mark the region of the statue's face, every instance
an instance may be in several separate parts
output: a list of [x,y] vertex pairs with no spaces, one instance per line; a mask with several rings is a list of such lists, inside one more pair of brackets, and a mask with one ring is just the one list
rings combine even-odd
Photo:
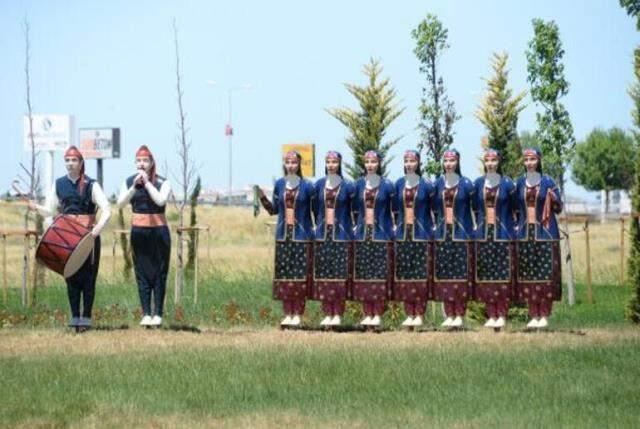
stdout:
[[489,156],[484,158],[484,165],[488,173],[496,173],[499,164],[499,160],[498,157],[494,156]]
[[297,174],[300,164],[299,160],[296,158],[290,157],[285,159],[284,167],[288,175],[293,175]]
[[147,173],[149,173],[153,165],[153,162],[150,157],[146,156],[137,156],[135,160],[135,165],[137,170],[143,170]]
[[64,158],[65,166],[69,175],[74,176],[79,176],[81,169],[83,161],[77,156],[65,156]]
[[539,161],[537,157],[533,155],[525,155],[524,160],[524,164],[527,171],[528,172],[536,172]]
[[458,160],[454,157],[448,157],[443,160],[443,164],[445,172],[448,173],[454,173],[456,170],[458,164]]
[[417,169],[418,165],[418,161],[416,158],[412,157],[405,157],[404,160],[404,168],[406,173],[408,174],[415,173]]
[[338,159],[334,158],[327,158],[325,161],[325,166],[328,174],[337,174],[339,169],[340,163]]
[[377,174],[378,169],[379,165],[379,161],[377,158],[371,157],[367,157],[364,161],[365,171],[366,169],[367,174]]

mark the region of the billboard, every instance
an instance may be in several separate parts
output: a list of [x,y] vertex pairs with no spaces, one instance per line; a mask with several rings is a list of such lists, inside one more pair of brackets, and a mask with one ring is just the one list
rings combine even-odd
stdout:
[[83,128],[79,130],[79,148],[85,159],[95,159],[116,158],[120,157],[120,128]]
[[302,157],[302,173],[304,177],[315,177],[315,144],[282,144],[282,154],[283,158],[288,151],[294,150],[300,153]]
[[[73,132],[74,128],[74,119],[72,115],[44,114],[32,114],[33,138],[36,151],[64,151],[69,145],[73,144],[74,138]],[[25,115],[23,118],[23,141],[25,150],[31,151],[31,143],[29,121],[29,117]]]

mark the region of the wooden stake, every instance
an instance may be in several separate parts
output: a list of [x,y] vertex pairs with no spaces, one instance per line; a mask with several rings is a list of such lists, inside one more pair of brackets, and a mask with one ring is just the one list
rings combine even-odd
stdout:
[[24,258],[23,276],[22,301],[23,307],[30,307],[29,290],[29,285],[30,261],[28,235],[25,234],[24,236],[23,253],[24,251],[23,260]]
[[116,270],[116,250],[118,239],[117,240],[117,235],[115,232],[113,235],[112,255],[112,272],[115,276]]
[[8,302],[8,291],[7,268],[7,238],[6,234],[2,234],[2,254],[3,276],[3,297],[5,306]]
[[591,268],[590,247],[589,224],[588,218],[585,222],[584,230],[585,230],[586,257],[587,273],[587,299],[588,303],[593,304],[592,277]]
[[194,268],[194,304],[197,304],[198,298],[198,260],[199,250],[198,246],[200,229],[196,229],[194,239]]
[[624,286],[624,269],[625,247],[625,221],[624,217],[620,217],[620,267],[619,280],[620,286]]

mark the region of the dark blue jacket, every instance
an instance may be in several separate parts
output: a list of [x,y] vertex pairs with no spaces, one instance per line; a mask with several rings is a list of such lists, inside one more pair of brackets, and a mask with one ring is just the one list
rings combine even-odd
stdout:
[[[312,183],[308,180],[302,179],[300,182],[294,205],[295,222],[294,227],[294,241],[312,241],[314,237],[314,231],[312,219],[312,206],[315,195],[315,189]],[[286,187],[284,178],[279,178],[275,184],[272,199],[273,213],[278,215],[276,230],[276,241],[285,241],[285,213],[286,205],[285,201]]]
[[[560,192],[552,178],[546,175],[542,175],[539,189],[536,201],[536,234],[535,239],[541,241],[559,240],[560,239],[556,215],[552,212],[548,229],[542,225],[542,215],[545,199],[548,192],[553,192],[556,198],[556,202],[557,212],[561,211],[562,206],[560,196]],[[526,189],[525,176],[518,177],[516,185],[517,199],[517,211],[518,216],[516,238],[518,240],[527,240],[527,210],[525,196]]]
[[[165,212],[166,206],[158,206],[150,196],[144,185],[136,185],[136,191],[133,195],[130,201],[133,213],[152,214],[164,214]],[[153,185],[158,191],[165,179],[160,176],[156,176],[156,179]],[[126,186],[130,189],[137,175],[133,175],[126,179]]]
[[[417,192],[414,198],[414,211],[415,221],[413,225],[413,239],[416,241],[425,241],[434,239],[433,238],[432,204],[435,193],[435,189],[430,181],[420,178]],[[404,204],[405,177],[402,177],[396,181],[395,188],[395,198],[393,210],[396,217],[396,232],[395,230],[396,241],[404,241],[406,238]]]
[[[392,241],[394,238],[392,214],[392,206],[395,195],[395,189],[391,181],[382,177],[376,197],[374,211],[374,222],[373,241]],[[364,178],[359,178],[355,185],[355,194],[353,208],[356,221],[355,234],[355,240],[362,241],[365,239],[365,202],[364,195],[366,183]]]
[[[495,241],[512,241],[515,237],[514,225],[515,223],[514,218],[516,203],[516,190],[513,182],[509,177],[502,176],[500,182],[497,197],[495,212],[496,216]],[[487,239],[487,225],[485,222],[485,201],[484,197],[485,183],[485,176],[482,176],[475,180],[475,195],[476,203],[474,208],[476,217],[476,222],[475,239],[483,241]]]
[[[338,241],[349,241],[353,240],[352,203],[355,191],[355,188],[352,182],[343,179],[338,191],[335,208],[335,219],[336,223],[333,232],[333,240]],[[316,197],[314,200],[313,209],[316,224],[315,237],[315,241],[324,241],[326,232],[325,225],[325,194],[326,176],[316,181],[315,188]]]
[[[475,189],[473,184],[468,178],[461,176],[458,184],[453,206],[454,217],[453,230],[453,240],[467,241],[472,240],[474,236],[472,214],[472,206],[474,202]],[[445,209],[444,200],[445,180],[443,175],[437,179],[435,184],[436,190],[433,209],[436,221],[434,239],[440,241],[445,240]]]
[[87,176],[84,177],[84,187],[81,195],[78,188],[79,180],[73,183],[69,177],[65,175],[56,180],[56,193],[59,203],[59,212],[62,214],[71,214],[76,215],[87,214],[91,215],[97,213],[97,207],[92,200],[92,188],[95,180]]

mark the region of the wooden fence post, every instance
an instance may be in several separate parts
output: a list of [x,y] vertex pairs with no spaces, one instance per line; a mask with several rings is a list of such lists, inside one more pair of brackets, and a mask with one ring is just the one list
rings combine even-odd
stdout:
[[586,219],[584,228],[585,234],[586,254],[587,276],[587,299],[588,303],[593,304],[592,278],[591,268],[590,247],[589,224],[589,220]]
[[625,282],[624,273],[624,268],[625,246],[625,238],[624,240],[625,232],[625,221],[624,217],[620,217],[620,265],[619,280],[620,286],[624,286],[624,280]]
[[3,233],[2,236],[2,254],[3,276],[3,296],[4,304],[7,305],[8,301],[8,289],[7,266],[7,235]]

